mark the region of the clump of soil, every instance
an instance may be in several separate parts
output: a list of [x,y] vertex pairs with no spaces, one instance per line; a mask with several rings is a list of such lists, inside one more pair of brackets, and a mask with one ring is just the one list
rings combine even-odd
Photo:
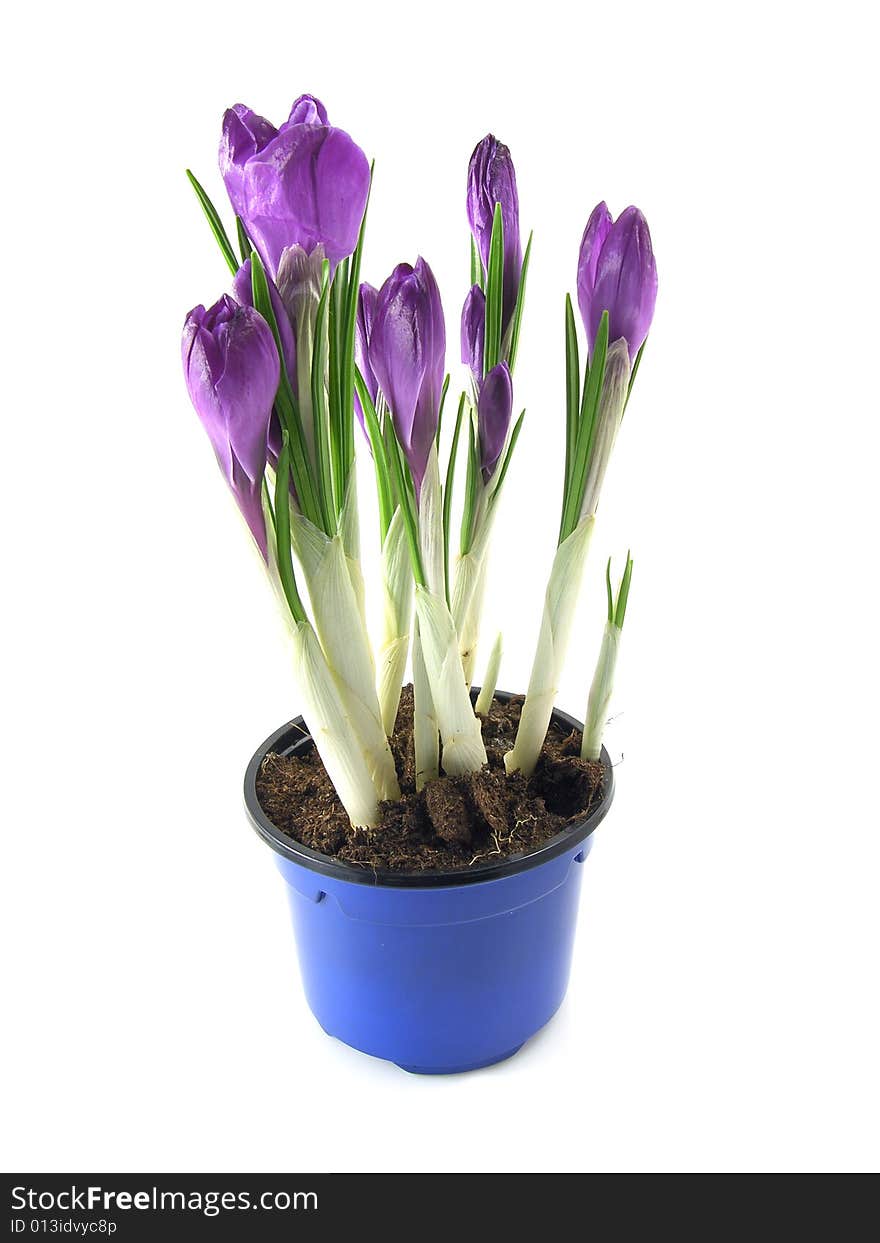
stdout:
[[606,773],[601,762],[580,760],[580,732],[565,733],[552,725],[533,776],[527,779],[518,773],[507,776],[502,759],[513,745],[524,698],[517,695],[505,703],[495,700],[487,717],[482,718],[488,765],[480,772],[452,778],[443,775],[416,793],[413,739],[413,699],[411,685],[403,689],[394,735],[391,742],[402,793],[401,800],[381,804],[381,823],[374,829],[352,828],[312,743],[292,756],[266,755],[255,787],[262,810],[277,828],[306,846],[342,862],[372,869],[405,871],[456,870],[534,849],[575,821],[583,819],[601,799]]

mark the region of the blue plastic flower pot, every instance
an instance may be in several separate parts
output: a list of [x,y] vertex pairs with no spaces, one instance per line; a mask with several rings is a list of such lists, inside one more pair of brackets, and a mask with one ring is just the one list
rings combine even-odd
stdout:
[[[602,754],[606,775],[603,797],[587,819],[568,828],[536,850],[456,872],[379,872],[345,864],[306,848],[276,828],[263,813],[256,796],[256,776],[268,752],[290,755],[309,743],[301,716],[277,731],[254,753],[245,778],[246,807],[257,832],[276,851],[276,862],[287,884],[304,989],[311,1009],[325,1031],[358,1050],[393,1062],[408,1071],[427,1074],[455,1073],[487,1066],[514,1055],[557,1011],[567,990],[583,866],[591,847],[593,830],[607,813],[613,797],[613,775],[606,751]],[[573,718],[557,711],[553,719],[565,729],[582,728]]]

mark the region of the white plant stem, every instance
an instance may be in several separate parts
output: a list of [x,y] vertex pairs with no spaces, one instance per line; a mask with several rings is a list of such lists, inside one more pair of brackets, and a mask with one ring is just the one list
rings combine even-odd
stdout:
[[533,772],[541,751],[556,701],[559,681],[567,650],[586,558],[595,520],[588,515],[557,549],[546,591],[540,632],[528,688],[514,747],[505,757],[505,767],[508,773],[521,770],[527,777]]
[[484,513],[476,529],[476,534],[469,553],[457,556],[453,588],[451,609],[459,639],[459,648],[465,680],[468,686],[472,684],[484,601],[488,567],[488,551],[494,507]]
[[[360,535],[356,471],[352,469],[348,481],[342,509],[339,520],[339,529],[347,559],[352,585],[358,605],[365,634],[368,634],[366,614],[365,588],[360,559]],[[372,650],[368,641],[368,647],[372,661]]]
[[474,712],[464,678],[458,647],[458,638],[452,616],[444,597],[435,595],[424,587],[417,585],[415,595],[423,655],[438,725],[443,745],[442,760],[444,771],[451,776],[479,770],[486,762],[486,754],[482,739],[480,722]]
[[502,634],[499,632],[492,647],[483,682],[476,702],[475,709],[477,713],[484,716],[489,713],[495,693],[503,650],[502,645]]
[[610,620],[605,625],[599,656],[589,692],[581,752],[582,759],[599,760],[601,753],[602,739],[608,716],[608,710],[613,690],[614,676],[622,630]]
[[419,628],[416,622],[413,644],[414,744],[417,792],[428,782],[439,777],[439,731],[419,634]]
[[351,715],[347,699],[341,694],[338,682],[329,666],[312,626],[304,620],[293,627],[294,662],[296,681],[303,700],[304,718],[327,773],[353,825],[370,827],[379,823],[377,792],[364,750],[359,744],[358,721]]
[[389,525],[382,548],[383,610],[382,638],[378,658],[378,697],[383,726],[387,736],[391,736],[396,720],[409,647],[413,604],[413,583],[406,532],[402,511],[397,507]]
[[292,517],[293,544],[307,583],[317,634],[346,708],[347,723],[340,723],[339,729],[351,729],[363,753],[379,799],[398,799],[400,794],[394,763],[383,726],[376,690],[372,653],[355,591],[341,533],[330,537],[295,512]]
[[421,649],[443,747],[442,764],[448,776],[479,770],[487,759],[481,735],[481,725],[473,710],[459,652],[457,629],[446,601],[442,515],[442,498],[436,447],[433,446],[421,488],[419,508],[419,537],[422,565],[427,585],[418,585],[415,592]]

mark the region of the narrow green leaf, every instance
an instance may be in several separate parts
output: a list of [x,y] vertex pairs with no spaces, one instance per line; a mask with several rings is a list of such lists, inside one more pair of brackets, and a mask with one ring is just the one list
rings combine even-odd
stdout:
[[316,314],[314,338],[311,365],[311,395],[318,477],[318,496],[322,511],[325,530],[329,533],[335,526],[342,502],[336,489],[338,485],[331,466],[332,445],[327,390],[328,350],[328,304],[330,295],[329,276],[329,264],[326,260],[323,265],[321,292]]
[[585,382],[572,470],[565,489],[562,520],[560,526],[560,544],[575,528],[579,520],[589,466],[596,413],[604,379],[608,340],[608,312],[603,311],[593,350],[589,373]]
[[475,240],[471,234],[470,243],[471,265],[470,264],[471,286],[477,285],[485,291],[485,275],[483,269],[481,258],[478,251]]
[[533,234],[530,233],[524,256],[516,304],[513,315],[510,333],[510,344],[508,352],[508,361],[511,372],[513,372],[517,356],[523,310],[532,243]]
[[255,248],[249,238],[245,227],[241,217],[236,216],[236,228],[240,255],[242,263],[246,262]]
[[275,509],[275,521],[277,556],[280,581],[292,615],[298,623],[306,621],[307,617],[298,591],[293,567],[291,546],[289,501],[290,467],[290,440],[287,430],[282,429],[282,446],[276,470]]
[[395,507],[395,501],[387,453],[375,407],[360,371],[355,367],[354,378],[372,451],[376,479],[380,524],[380,536],[383,546]]
[[441,391],[438,413],[438,421],[435,441],[439,450],[439,448],[442,420],[445,403],[450,381],[450,376],[448,372],[444,379]]
[[504,231],[501,206],[496,202],[490,245],[486,292],[484,363],[484,376],[500,361],[503,305]]
[[566,294],[565,305],[565,350],[566,372],[566,421],[565,486],[569,486],[575,453],[580,411],[580,369],[578,341],[572,303],[570,295]]
[[629,550],[627,556],[627,561],[617,599],[614,616],[614,623],[619,629],[623,628],[626,612],[633,567],[633,563]]
[[392,467],[402,514],[406,530],[414,579],[419,586],[427,586],[422,565],[412,487],[408,485],[406,476],[408,472],[399,446],[395,440],[391,454]]
[[614,603],[611,580],[611,557],[609,556],[606,567],[606,576],[607,610],[607,617],[608,621],[613,623],[614,619]]
[[345,303],[347,296],[347,260],[338,266],[328,293],[328,361],[327,376],[329,403],[328,421],[331,471],[335,513],[337,517],[341,513],[348,477],[346,463],[347,451],[345,423],[347,405],[343,389],[345,369],[344,361]]
[[450,603],[449,554],[450,548],[451,511],[454,479],[460,433],[467,400],[466,395],[463,391],[459,401],[443,493],[443,522],[445,582],[447,603]]
[[491,501],[493,505],[500,494],[521,429],[525,414],[523,409],[513,429],[505,456],[497,475],[497,481],[493,490]]
[[472,411],[468,418],[469,432],[465,497],[461,523],[460,540],[460,553],[464,557],[470,550],[473,539],[475,518],[479,484],[481,479],[479,440]]
[[[314,524],[329,533],[324,525],[313,484],[312,475],[299,409],[285,369],[282,365],[280,372],[280,382],[275,401],[275,407],[282,429],[287,431],[291,445],[290,462],[298,501],[303,514]],[[283,355],[278,328],[263,266],[258,254],[254,250],[251,254],[251,272],[253,305],[266,320],[272,330],[279,356]]]
[[196,194],[216,241],[222,252],[233,275],[237,273],[239,265],[234,251],[219,215],[206,192],[191,171],[187,169],[186,174]]

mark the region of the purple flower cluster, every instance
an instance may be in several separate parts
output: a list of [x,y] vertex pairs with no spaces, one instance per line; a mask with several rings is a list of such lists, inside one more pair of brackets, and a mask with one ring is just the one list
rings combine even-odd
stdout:
[[[324,104],[308,94],[295,100],[288,120],[278,128],[240,103],[224,113],[219,163],[231,203],[264,262],[281,349],[280,360],[271,328],[253,306],[250,259],[236,273],[232,290],[207,309],[199,305],[185,318],[182,361],[188,390],[227,480],[260,549],[267,557],[267,541],[261,494],[267,459],[275,460],[280,447],[280,428],[273,410],[282,368],[295,385],[298,332],[325,257],[333,268],[355,249],[367,200],[371,172],[364,153],[343,130],[330,126]],[[360,286],[355,339],[356,361],[373,401],[384,398],[418,494],[437,429],[445,368],[446,331],[439,289],[429,265],[420,257],[414,265],[400,263],[378,290],[366,283]],[[591,353],[603,312],[609,312],[609,343],[624,339],[632,362],[649,332],[657,293],[657,276],[648,225],[639,209],[630,206],[614,221],[604,201],[592,211],[581,242],[577,276],[579,305]],[[509,149],[489,134],[473,151],[467,177],[467,214],[480,261],[486,273],[496,206],[500,204],[504,233],[502,340],[506,337],[519,295],[523,262],[516,177]],[[476,393],[480,465],[486,485],[499,465],[510,427],[513,399],[510,367],[504,358],[485,373],[486,297],[479,283],[467,295],[461,319],[461,356],[473,375]]]

